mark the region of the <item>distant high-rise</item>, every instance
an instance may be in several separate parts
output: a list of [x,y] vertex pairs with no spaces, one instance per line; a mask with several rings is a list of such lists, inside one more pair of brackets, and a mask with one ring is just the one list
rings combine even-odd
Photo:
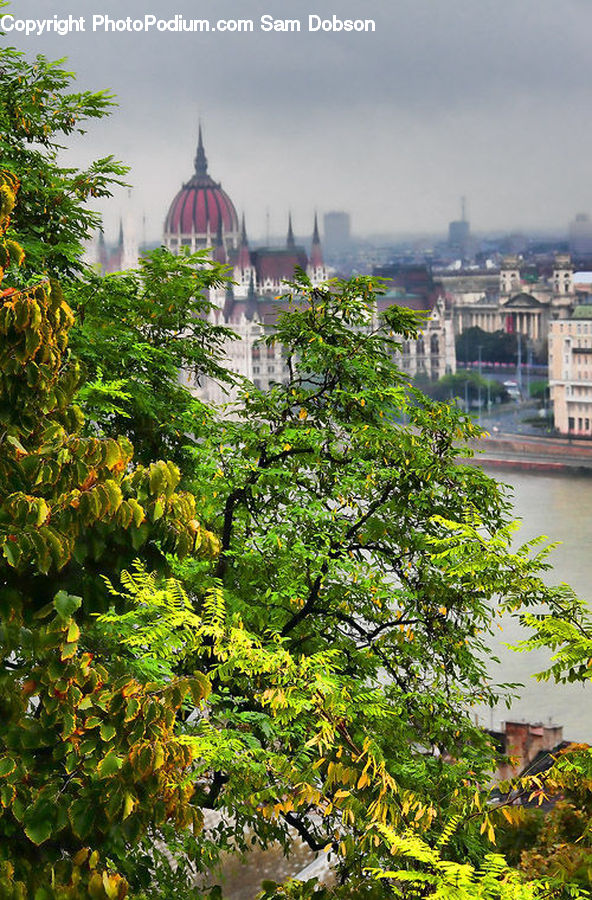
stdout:
[[461,219],[450,222],[448,228],[448,244],[450,252],[463,259],[469,256],[470,252],[470,225],[466,215],[466,207],[464,196],[461,200]]
[[347,248],[351,239],[351,225],[349,213],[341,211],[333,211],[325,214],[323,218],[324,232],[324,244],[327,250],[331,252],[339,251]]
[[575,256],[592,256],[592,222],[587,214],[579,213],[569,225],[569,248],[571,253]]

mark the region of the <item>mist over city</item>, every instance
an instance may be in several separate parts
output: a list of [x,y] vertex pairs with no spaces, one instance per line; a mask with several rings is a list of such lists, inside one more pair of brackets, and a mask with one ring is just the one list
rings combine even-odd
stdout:
[[[159,240],[170,197],[191,172],[200,117],[212,175],[230,193],[254,236],[283,235],[290,209],[296,232],[309,233],[313,211],[347,210],[354,236],[388,238],[415,235],[445,236],[449,221],[460,218],[460,197],[465,196],[473,232],[541,231],[566,236],[569,222],[579,213],[592,212],[592,189],[589,176],[591,125],[585,113],[592,65],[588,44],[592,14],[588,3],[572,0],[559,7],[551,0],[525,0],[521,2],[405,0],[389,5],[372,0],[360,6],[347,0],[337,10],[342,19],[373,18],[377,29],[372,33],[296,32],[210,33],[118,32],[23,35],[12,31],[3,39],[33,54],[66,57],[82,88],[111,90],[119,102],[109,122],[78,141],[69,156],[76,162],[111,153],[131,166],[129,181],[134,187],[134,202],[149,241]],[[325,0],[313,5],[296,0],[283,10],[255,0],[251,4],[201,2],[200,6],[181,0],[172,11],[156,1],[148,10],[136,0],[125,6],[125,17],[142,15],[253,19],[273,15],[305,20],[311,14],[330,18],[337,11]],[[51,12],[63,17],[124,16],[116,3],[62,2]],[[43,17],[48,12],[40,0],[22,0],[5,11],[23,19]],[[112,203],[106,214],[105,233],[115,237],[118,215]]]

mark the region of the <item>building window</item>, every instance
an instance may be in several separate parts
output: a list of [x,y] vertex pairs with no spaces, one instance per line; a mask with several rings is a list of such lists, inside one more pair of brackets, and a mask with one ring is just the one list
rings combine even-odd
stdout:
[[569,417],[568,420],[568,430],[572,432],[575,428],[575,421],[574,417]]

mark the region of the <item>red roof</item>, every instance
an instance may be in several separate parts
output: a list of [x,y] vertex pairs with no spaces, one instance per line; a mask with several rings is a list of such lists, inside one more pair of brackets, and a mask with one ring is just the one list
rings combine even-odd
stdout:
[[177,194],[170,207],[164,225],[165,233],[182,234],[211,234],[213,238],[218,232],[220,225],[224,233],[238,232],[238,218],[234,205],[223,189],[208,176],[194,176]]
[[238,217],[233,203],[218,183],[211,178],[207,170],[207,160],[203,146],[202,131],[200,125],[197,151],[195,159],[195,173],[176,195],[166,216],[164,228],[165,234],[178,234],[189,235],[193,233],[203,235],[209,234],[213,237],[222,233],[238,233]]
[[259,284],[269,280],[276,282],[294,279],[296,266],[306,270],[308,262],[304,248],[295,247],[291,249],[255,251],[251,253],[251,260],[256,272]]

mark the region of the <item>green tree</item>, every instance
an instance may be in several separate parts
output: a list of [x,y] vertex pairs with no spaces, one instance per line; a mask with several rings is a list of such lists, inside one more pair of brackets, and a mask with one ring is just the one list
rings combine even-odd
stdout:
[[478,360],[480,347],[482,361],[515,364],[517,357],[517,334],[501,331],[487,332],[477,326],[464,330],[456,339],[456,352],[458,360],[472,362]]
[[[170,462],[132,467],[132,448],[126,439],[84,437],[82,413],[71,402],[81,374],[66,345],[73,317],[56,283],[44,281],[26,289],[6,288],[0,295],[0,414],[4,431],[0,448],[0,710],[0,886],[6,896],[43,898],[124,897],[131,886],[135,896],[172,896],[157,884],[150,888],[155,868],[154,840],[191,825],[196,836],[202,823],[202,809],[214,803],[223,784],[235,795],[236,824],[231,831],[236,845],[242,822],[255,823],[257,838],[267,842],[288,835],[271,820],[280,813],[314,802],[326,807],[336,800],[319,789],[313,747],[334,744],[353,707],[332,650],[293,658],[276,636],[268,636],[266,645],[246,632],[238,618],[227,621],[222,594],[213,582],[194,580],[191,600],[174,581],[162,588],[142,569],[132,576],[123,569],[139,554],[154,568],[166,570],[173,559],[189,554],[206,559],[218,554],[216,537],[197,522],[194,496],[176,491],[180,473]],[[4,239],[18,184],[8,173],[0,183],[0,277],[23,256],[20,246]],[[196,861],[199,868],[229,842],[222,835],[218,846],[205,842]],[[247,694],[250,709],[230,701],[226,683]],[[104,576],[122,580],[124,591],[113,588]],[[261,743],[251,731],[254,724],[267,738]],[[377,779],[387,776],[376,760]],[[362,752],[369,764],[373,758],[367,747]],[[104,610],[95,626],[93,612]]]
[[[496,832],[481,791],[493,764],[493,750],[469,713],[472,703],[496,703],[507,691],[492,682],[484,661],[491,655],[485,643],[499,605],[537,603],[551,598],[539,575],[546,558],[511,549],[510,507],[503,488],[478,469],[457,463],[479,429],[456,409],[431,401],[411,388],[392,360],[399,339],[414,336],[418,324],[412,312],[394,306],[376,321],[377,285],[366,277],[315,288],[301,275],[266,342],[279,341],[285,349],[287,378],[265,393],[248,386],[225,420],[195,429],[194,490],[207,525],[221,536],[221,552],[211,574],[206,564],[182,565],[179,571],[187,584],[212,576],[221,583],[228,604],[253,635],[276,634],[296,659],[330,651],[338,654],[340,679],[350,699],[326,726],[332,739],[324,745],[301,737],[317,754],[317,793],[310,793],[308,807],[283,787],[294,807],[274,806],[271,818],[280,830],[290,825],[315,849],[331,846],[339,853],[338,871],[350,890],[377,889],[368,868],[382,868],[391,851],[377,824],[387,823],[403,834],[410,828],[433,846],[452,820],[457,824],[446,846],[446,859],[481,865]],[[226,696],[229,717],[248,715],[253,737],[267,748],[274,746],[276,733],[266,734],[252,714],[257,707],[247,685],[229,683]],[[236,815],[241,795],[222,786],[214,805]],[[381,889],[390,897],[388,879]]]
[[85,372],[78,399],[87,414],[87,430],[107,436],[127,435],[133,442],[140,462],[162,457],[183,463],[184,445],[192,442],[188,424],[193,417],[208,413],[179,383],[180,368],[195,377],[206,374],[229,380],[219,362],[220,349],[229,332],[207,322],[206,314],[211,307],[203,293],[228,281],[226,269],[200,256],[177,258],[160,249],[141,262],[138,272],[104,280],[83,267],[82,247],[101,225],[101,217],[88,201],[109,197],[128,170],[111,156],[99,159],[84,170],[60,164],[65,138],[84,133],[87,122],[107,116],[115,104],[109,92],[71,91],[74,74],[40,55],[30,62],[23,53],[4,47],[0,49],[0,168],[11,171],[21,182],[18,205],[13,212],[11,226],[26,251],[23,263],[11,272],[14,284],[26,284],[43,273],[57,277],[77,318],[69,342]]
[[[392,360],[399,338],[414,337],[418,324],[412,312],[394,307],[376,319],[377,283],[363,278],[315,289],[301,276],[272,336],[286,349],[287,381],[264,394],[248,384],[227,419],[205,412],[171,388],[175,359],[200,367],[221,334],[197,323],[186,350],[187,308],[219,272],[212,268],[199,275],[159,253],[134,276],[102,283],[105,314],[81,287],[78,326],[98,343],[86,358],[94,379],[84,394],[97,428],[111,436],[120,428],[180,454],[193,494],[178,493],[179,471],[162,461],[133,468],[129,441],[88,433],[72,399],[81,380],[66,348],[72,313],[54,283],[4,291],[0,313],[2,442],[0,448],[2,583],[0,590],[2,730],[0,756],[0,885],[8,896],[123,896],[128,888],[153,898],[174,896],[168,880],[146,884],[157,864],[154,843],[193,823],[182,849],[202,871],[221,849],[277,840],[287,849],[294,829],[312,847],[336,853],[340,897],[455,896],[449,875],[463,877],[465,893],[500,897],[499,879],[516,882],[490,854],[495,819],[482,792],[494,752],[469,715],[472,702],[496,703],[505,690],[491,683],[484,660],[495,607],[558,602],[539,577],[545,558],[511,550],[510,507],[502,488],[477,469],[459,465],[456,458],[478,431],[463,415],[412,390]],[[17,288],[39,267],[71,276],[79,270],[79,205],[93,190],[76,191],[55,168],[55,148],[29,156],[30,118],[12,115],[12,93],[3,88],[3,115],[16,136],[8,165],[22,175],[29,164],[27,213],[18,221],[34,264],[16,279],[17,245],[3,242],[3,260]],[[108,340],[114,313],[131,316],[132,359],[152,355],[167,387],[146,413],[149,372],[141,382],[142,402],[132,403],[129,373],[109,367]],[[39,135],[53,63],[33,70],[13,51],[6,69],[26,82],[18,110],[34,110]],[[66,194],[44,219],[31,187],[40,172],[37,195],[50,201],[48,183]],[[61,74],[55,86],[55,104],[76,120],[76,101],[62,96],[69,78]],[[202,812],[212,808],[225,816],[213,835],[199,831]],[[174,571],[182,581],[162,581],[132,563],[138,555],[150,571]],[[171,323],[184,323],[158,360],[158,341],[166,340]],[[4,217],[11,211],[14,180],[3,185]],[[85,109],[104,112],[106,99],[92,94]],[[110,382],[101,398],[101,369]],[[293,890],[310,897],[314,884]]]
[[65,137],[84,133],[86,121],[104,117],[115,104],[109,92],[71,91],[74,74],[63,69],[60,62],[52,62],[40,55],[31,61],[14,48],[1,47],[0,54],[0,169],[12,171],[22,181],[19,202],[12,223],[24,246],[26,257],[20,272],[20,281],[46,273],[63,279],[80,272],[82,267],[81,252],[84,243],[100,226],[100,215],[88,207],[87,201],[111,196],[113,185],[120,184],[127,170],[111,156],[94,161],[84,171],[60,164],[59,157]]
[[[56,283],[44,281],[24,290],[5,288],[0,295],[0,621],[0,805],[0,881],[7,897],[81,897],[87,888],[94,897],[123,897],[127,889],[123,878],[104,869],[106,855],[118,856],[150,826],[169,820],[182,824],[196,821],[186,780],[194,754],[175,736],[175,723],[185,697],[191,690],[197,703],[207,694],[208,682],[202,675],[153,687],[109,665],[85,625],[93,612],[104,607],[109,594],[100,573],[115,575],[139,553],[154,565],[164,564],[164,553],[216,552],[216,539],[198,524],[193,496],[176,492],[179,475],[173,464],[154,463],[145,468],[131,466],[132,448],[128,441],[81,437],[82,415],[71,401],[79,379],[79,367],[68,356],[67,335],[73,319]],[[14,177],[6,173],[0,180],[0,285],[5,270],[23,257],[19,245],[5,239],[18,185]]]
[[481,376],[477,372],[461,371],[453,374],[448,374],[439,379],[437,383],[421,388],[434,399],[445,402],[450,402],[455,398],[463,403],[468,400],[469,405],[478,404],[479,398],[484,406],[487,402],[487,397],[490,401],[507,400],[508,394],[504,387],[496,380],[489,380]]
[[[527,839],[516,840],[516,829],[521,827],[519,823],[504,829],[503,842],[509,849],[509,857],[530,877],[546,877],[565,887],[562,896],[569,896],[570,885],[577,884],[590,890],[592,886],[592,840],[590,830],[592,815],[592,750],[588,744],[571,744],[558,753],[542,784],[532,786],[540,797],[553,801],[553,808],[544,816],[535,810],[529,812],[532,828],[526,831]],[[552,611],[536,612],[523,611],[522,624],[531,635],[515,648],[522,652],[549,647],[553,652],[548,668],[538,673],[536,679],[560,683],[589,682],[592,677],[592,617],[589,607],[575,596],[567,585],[555,587]],[[519,846],[519,854],[514,849],[515,845]]]
[[84,367],[86,377],[79,396],[92,428],[107,436],[125,435],[133,442],[138,460],[143,462],[162,457],[173,460],[184,468],[188,459],[187,450],[194,442],[193,429],[194,419],[209,419],[211,412],[181,383],[180,372],[195,379],[213,377],[230,385],[232,377],[220,363],[224,342],[233,335],[226,327],[210,323],[208,316],[214,305],[206,298],[209,290],[223,287],[229,277],[225,267],[211,261],[206,252],[177,257],[161,247],[140,260],[139,269],[104,278],[91,273],[75,283],[66,294],[77,318],[71,333],[71,347]]

